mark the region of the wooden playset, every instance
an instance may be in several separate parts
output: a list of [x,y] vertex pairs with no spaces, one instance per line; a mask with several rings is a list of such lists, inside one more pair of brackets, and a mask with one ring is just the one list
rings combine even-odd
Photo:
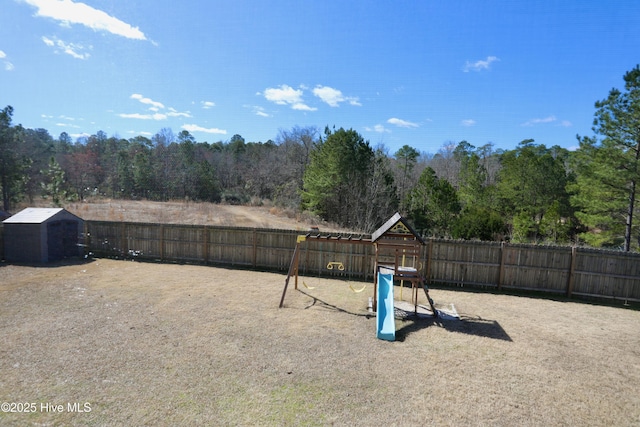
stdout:
[[[382,269],[391,274],[394,281],[400,281],[402,291],[405,282],[411,283],[412,297],[415,312],[417,313],[419,287],[424,290],[433,315],[437,317],[438,313],[429,294],[425,278],[421,273],[422,267],[420,261],[421,248],[425,245],[424,241],[405,219],[397,212],[368,238],[347,236],[335,236],[323,235],[317,231],[298,236],[285,283],[279,307],[283,307],[286,294],[290,279],[294,276],[294,288],[298,290],[298,275],[301,247],[305,242],[314,241],[328,241],[340,243],[374,245],[375,251],[375,272],[378,273]],[[373,308],[377,307],[378,291],[378,274],[374,274]],[[341,263],[331,262],[326,268],[330,269],[344,267]]]

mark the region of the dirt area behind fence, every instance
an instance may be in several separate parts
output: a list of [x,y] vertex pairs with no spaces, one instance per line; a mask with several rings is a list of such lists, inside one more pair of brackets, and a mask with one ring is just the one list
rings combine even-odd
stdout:
[[88,263],[42,267],[0,265],[0,399],[4,402],[34,405],[31,413],[0,412],[0,426],[85,425],[445,425],[538,426],[561,425],[640,425],[640,312],[629,309],[523,297],[433,289],[430,294],[441,309],[456,308],[462,320],[396,319],[397,342],[376,340],[375,319],[365,309],[373,286],[355,294],[344,281],[302,277],[299,292],[290,287],[283,309],[278,308],[285,275],[199,266],[150,264],[100,259]]
[[268,203],[262,206],[228,205],[203,202],[176,201],[160,202],[124,200],[98,199],[87,203],[68,203],[65,208],[76,215],[86,220],[135,222],[200,225],[298,230],[308,230],[313,226],[318,227],[324,231],[347,231],[337,225],[328,223],[308,213],[302,213],[289,209],[279,208]]

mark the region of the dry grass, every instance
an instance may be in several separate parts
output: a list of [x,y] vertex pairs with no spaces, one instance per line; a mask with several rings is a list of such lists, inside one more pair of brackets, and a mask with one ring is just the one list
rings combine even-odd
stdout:
[[[346,231],[338,226],[324,222],[310,214],[297,212],[268,205],[260,206],[250,206],[230,205],[184,201],[157,202],[145,201],[97,199],[90,202],[74,203],[65,204],[64,208],[86,220],[138,222],[153,223],[204,225],[238,227],[247,227],[296,230],[307,230],[312,226],[316,226],[325,231]],[[31,205],[40,206],[48,206],[46,201],[37,201]]]
[[312,289],[288,290],[284,309],[277,309],[284,281],[284,275],[195,266],[161,265],[99,259],[90,263],[37,268],[4,265],[0,267],[0,391],[1,401],[65,404],[69,402],[90,402],[90,413],[0,414],[0,425],[423,425],[538,425],[640,425],[640,312],[621,308],[509,296],[434,289],[431,293],[438,305],[454,304],[463,320],[397,319],[398,342],[386,342],[375,339],[375,318],[367,315],[366,304],[372,288],[355,295],[345,281],[303,278]]

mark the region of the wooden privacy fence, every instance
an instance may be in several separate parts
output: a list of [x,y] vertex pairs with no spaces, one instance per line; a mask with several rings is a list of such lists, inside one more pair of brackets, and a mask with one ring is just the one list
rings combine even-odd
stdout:
[[[420,267],[428,282],[464,286],[479,286],[500,289],[532,290],[569,296],[576,295],[635,301],[640,301],[640,254],[572,247],[528,245],[431,239],[422,251]],[[87,250],[100,257],[138,258],[166,262],[188,262],[280,271],[287,272],[300,231],[188,225],[85,221]],[[299,271],[302,275],[339,277],[349,280],[373,280],[375,256],[373,246],[326,239],[305,241],[301,248]],[[341,263],[345,269],[328,268],[330,263]],[[354,238],[371,236],[350,235]]]
[[287,269],[298,232],[294,231],[261,229],[162,224],[92,221],[86,221],[85,226],[87,250],[99,257],[135,258],[165,262],[186,262],[282,270]]
[[443,240],[435,239],[429,241],[425,254],[426,276],[431,283],[446,283],[462,286],[467,285],[489,287],[547,292],[569,296],[575,295],[635,301],[640,301],[640,254],[572,247],[509,244],[493,242],[478,242]]

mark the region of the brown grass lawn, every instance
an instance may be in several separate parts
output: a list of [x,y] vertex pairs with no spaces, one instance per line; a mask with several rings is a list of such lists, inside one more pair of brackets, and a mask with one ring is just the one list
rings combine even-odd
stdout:
[[[440,308],[454,304],[462,320],[397,319],[398,340],[392,343],[375,339],[375,317],[368,317],[366,307],[372,284],[362,293],[352,293],[348,282],[307,277],[296,292],[291,285],[283,309],[278,309],[285,275],[200,266],[151,264],[101,259],[86,263],[39,267],[0,265],[0,401],[36,404],[36,413],[0,413],[1,426],[116,425],[310,425],[585,426],[640,425],[640,312],[630,309],[502,295],[434,289],[430,293]],[[89,403],[90,412],[70,413],[67,403]],[[63,413],[45,412],[41,404],[64,405]]]

